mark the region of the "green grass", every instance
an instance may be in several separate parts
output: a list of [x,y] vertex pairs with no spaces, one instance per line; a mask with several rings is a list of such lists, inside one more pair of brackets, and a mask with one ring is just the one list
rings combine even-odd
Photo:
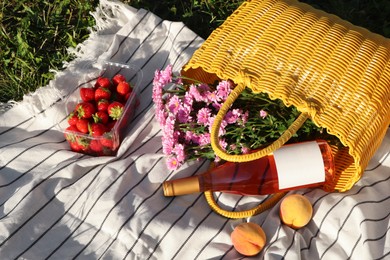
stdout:
[[49,80],[53,78],[53,74],[50,70],[57,70],[61,69],[63,61],[68,61],[72,59],[67,53],[66,49],[86,39],[89,32],[87,28],[93,25],[94,21],[89,13],[99,1],[77,0],[79,1],[64,0],[46,1],[8,0],[2,1],[0,17],[1,21],[0,40],[0,101],[5,102],[11,99],[20,100],[24,94],[33,91],[38,87],[47,84]]
[[[46,85],[54,75],[50,70],[60,70],[64,61],[69,61],[73,59],[67,52],[67,47],[74,47],[88,37],[90,28],[95,24],[90,12],[98,5],[98,0],[9,0],[0,2],[0,102],[6,102],[10,100],[21,100],[24,94],[34,91],[38,87]],[[124,0],[124,2],[138,8],[144,8],[153,12],[164,19],[184,22],[187,26],[204,39],[227,18],[240,4],[243,0],[168,0],[164,1],[148,0]],[[375,32],[390,38],[390,2],[386,0],[301,0],[320,9],[337,15],[357,25],[365,27]]]

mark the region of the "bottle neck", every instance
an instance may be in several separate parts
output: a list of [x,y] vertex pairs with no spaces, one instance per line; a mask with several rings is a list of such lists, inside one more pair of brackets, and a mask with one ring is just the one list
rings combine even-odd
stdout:
[[198,176],[191,176],[193,177],[189,177],[170,181],[167,181],[163,183],[163,191],[165,196],[172,196],[183,195],[200,192],[202,190],[201,189]]

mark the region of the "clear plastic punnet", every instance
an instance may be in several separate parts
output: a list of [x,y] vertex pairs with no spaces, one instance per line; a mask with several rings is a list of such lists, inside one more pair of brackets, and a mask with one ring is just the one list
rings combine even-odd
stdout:
[[[71,150],[78,152],[95,156],[108,156],[115,155],[120,145],[129,129],[136,110],[139,103],[139,95],[140,93],[139,86],[143,76],[141,69],[134,65],[130,64],[124,64],[107,61],[102,61],[98,60],[85,65],[88,75],[93,75],[89,78],[83,78],[83,84],[75,86],[75,90],[66,97],[64,99],[65,106],[64,110],[64,114],[58,116],[63,119],[58,124],[59,130],[63,132]],[[85,133],[78,131],[75,127],[71,127],[67,120],[75,111],[77,105],[83,102],[80,93],[80,88],[92,88],[96,90],[98,86],[97,82],[99,78],[105,78],[110,80],[111,96],[107,103],[117,101],[123,104],[121,116],[115,120],[109,116],[109,122],[104,124],[107,128],[102,135],[95,135],[91,128],[92,124],[96,123],[96,119],[89,118],[89,131]],[[130,94],[122,97],[116,93],[116,84],[113,77],[119,74],[124,77],[126,82],[130,84]],[[98,110],[98,100],[95,99],[88,102],[94,105],[95,109],[95,114]]]

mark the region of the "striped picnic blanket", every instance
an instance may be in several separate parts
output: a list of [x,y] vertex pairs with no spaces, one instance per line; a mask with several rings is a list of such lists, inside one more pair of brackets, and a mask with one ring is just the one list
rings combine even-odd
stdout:
[[[152,13],[142,9],[137,10],[119,2],[101,0],[99,8],[93,13],[97,24],[89,39],[72,51],[77,54],[77,59],[68,64],[65,70],[57,73],[55,79],[0,115],[0,259],[223,259],[243,259],[232,247],[230,234],[235,226],[244,221],[255,222],[262,226],[267,236],[267,243],[264,249],[256,258],[263,259],[390,259],[390,130],[363,177],[350,191],[343,193],[327,193],[318,189],[295,191],[306,196],[313,203],[314,215],[308,226],[299,230],[294,230],[280,223],[277,206],[259,215],[247,219],[229,220],[214,213],[207,204],[202,193],[170,198],[162,196],[162,181],[197,174],[207,169],[207,162],[199,162],[186,165],[176,172],[166,169],[161,143],[161,130],[155,118],[152,96],[152,82],[155,70],[164,68],[171,63],[175,72],[179,71],[203,41],[182,23],[162,20]],[[86,61],[97,58],[134,64],[142,69],[144,74],[141,84],[141,103],[136,113],[131,129],[126,136],[116,156],[92,157],[70,151],[63,134],[57,128],[56,124],[65,118],[58,118],[59,111],[64,109],[64,98],[79,87],[88,83],[83,76]],[[268,196],[255,197],[221,194],[216,194],[219,203],[229,209],[246,209],[263,200]]]

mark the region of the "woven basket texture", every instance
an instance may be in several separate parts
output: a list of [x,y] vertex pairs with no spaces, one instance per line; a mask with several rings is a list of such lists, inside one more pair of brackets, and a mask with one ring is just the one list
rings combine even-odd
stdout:
[[[335,182],[327,185],[329,191],[347,191],[359,180],[368,164],[384,137],[390,122],[390,40],[384,37],[352,24],[334,15],[315,9],[309,5],[292,0],[254,0],[244,2],[220,27],[216,29],[195,53],[183,70],[182,74],[210,83],[220,79],[230,79],[240,86],[250,87],[254,92],[265,92],[273,99],[281,99],[286,106],[294,106],[309,117],[318,126],[325,127],[329,134],[336,135],[345,147],[341,149],[333,147],[336,166],[336,175]],[[243,155],[233,158],[223,154],[219,146],[215,145],[216,154],[233,161],[254,160]]]

